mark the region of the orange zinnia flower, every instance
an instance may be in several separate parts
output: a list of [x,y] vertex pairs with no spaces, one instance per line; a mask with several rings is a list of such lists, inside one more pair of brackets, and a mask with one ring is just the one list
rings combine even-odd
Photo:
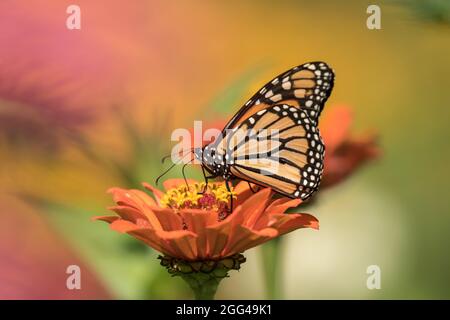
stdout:
[[229,194],[224,185],[220,183],[209,184],[204,193],[198,194],[205,189],[205,184],[189,180],[189,189],[181,179],[171,179],[164,182],[165,193],[145,183],[144,187],[152,193],[153,197],[142,191],[116,188],[109,189],[117,205],[110,208],[119,216],[101,216],[94,219],[108,222],[113,230],[128,234],[167,256],[189,262],[200,261],[212,261],[234,256],[281,235],[299,228],[311,228],[318,229],[318,219],[308,214],[283,214],[288,208],[297,207],[302,201],[283,198],[272,200],[272,190],[265,188],[253,194],[247,183],[241,182],[230,193],[234,198],[234,210],[229,214]]

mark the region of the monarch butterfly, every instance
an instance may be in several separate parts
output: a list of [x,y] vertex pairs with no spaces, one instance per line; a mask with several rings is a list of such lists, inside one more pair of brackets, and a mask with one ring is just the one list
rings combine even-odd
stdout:
[[210,179],[221,177],[225,180],[228,190],[230,180],[239,179],[261,186],[267,187],[284,196],[306,200],[318,189],[323,171],[323,161],[325,149],[318,127],[319,117],[332,90],[334,82],[334,73],[325,62],[310,62],[295,67],[277,76],[258,91],[245,104],[230,120],[215,141],[201,148],[194,149],[194,157],[201,162],[206,182]]

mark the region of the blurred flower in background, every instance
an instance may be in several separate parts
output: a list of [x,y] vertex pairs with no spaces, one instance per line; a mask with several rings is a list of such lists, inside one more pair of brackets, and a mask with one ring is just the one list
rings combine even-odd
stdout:
[[[161,113],[154,123],[152,109],[157,109],[157,101],[145,105],[145,117],[153,123],[142,130],[142,122],[135,121],[136,105],[145,104],[152,95],[148,94],[149,81],[141,88],[142,77],[148,70],[162,74],[162,70],[170,72],[170,66],[160,62],[172,49],[173,29],[161,26],[157,4],[136,4],[124,7],[120,1],[108,1],[107,9],[99,2],[79,1],[82,11],[82,30],[69,31],[65,25],[67,3],[48,1],[33,3],[15,1],[5,1],[0,4],[0,43],[4,44],[0,57],[0,156],[2,163],[0,190],[16,198],[20,205],[31,204],[48,226],[60,231],[52,235],[56,243],[67,241],[79,255],[65,257],[61,262],[53,265],[40,279],[43,283],[48,282],[49,290],[24,288],[21,298],[46,297],[50,298],[60,295],[69,298],[91,297],[143,297],[153,295],[159,279],[156,273],[148,272],[140,274],[146,269],[141,260],[150,252],[127,239],[117,239],[115,250],[104,249],[105,243],[115,241],[97,233],[90,236],[88,219],[90,212],[104,204],[90,195],[97,194],[114,180],[123,185],[135,185],[136,178],[154,177],[159,170],[158,160],[150,155],[158,150],[161,136],[169,136],[168,112]],[[111,294],[92,292],[92,296],[81,293],[65,292],[65,263],[83,265],[86,259],[91,266],[114,265],[99,281],[107,284],[106,288]],[[11,270],[23,270],[14,257],[23,253],[18,250],[3,251],[12,264],[0,264],[1,278],[15,277]],[[38,264],[36,270],[50,266],[42,263],[47,258],[44,250],[36,251],[29,265]],[[134,269],[122,277],[124,283],[113,283],[122,267]],[[41,240],[39,233],[29,233],[29,242],[39,244]],[[90,289],[88,268],[82,268],[86,274],[86,290]],[[52,283],[59,283],[61,291],[52,293]],[[60,277],[52,277],[56,268],[60,268]],[[14,232],[20,225],[13,223],[10,230]],[[77,225],[77,232],[71,233],[71,225]],[[106,176],[104,185],[96,179]],[[163,288],[170,295],[170,285]],[[108,135],[98,135],[100,129]],[[127,23],[113,23],[124,19]],[[5,219],[10,218],[6,209]],[[125,253],[129,259],[122,260]],[[23,215],[32,215],[28,210]]]
[[[57,3],[45,0],[38,3],[30,3],[22,1],[3,1],[0,5],[0,43],[4,44],[0,56],[0,116],[1,134],[5,137],[4,142],[24,145],[45,153],[48,147],[52,148],[77,135],[81,129],[89,130],[88,125],[98,125],[98,119],[107,120],[111,115],[111,106],[120,104],[135,105],[143,103],[150,97],[147,84],[145,88],[140,87],[142,75],[149,70],[160,73],[170,71],[170,67],[160,61],[172,51],[172,41],[176,35],[174,31],[161,25],[161,19],[155,16],[160,5],[156,3],[143,3],[125,6],[118,1],[109,1],[107,10],[101,2],[81,1],[77,3],[82,9],[82,30],[67,30],[65,23],[67,3],[61,2]],[[153,103],[146,105],[147,112],[160,103],[153,97]],[[126,23],[111,23],[123,19]]]
[[0,57],[0,118],[1,132],[8,142],[34,147],[39,151],[49,151],[61,143],[65,136],[74,134],[76,130],[90,122],[101,107],[106,105],[104,97],[112,84],[100,81],[105,76],[111,76],[117,69],[113,60],[113,52],[95,42],[95,36],[91,33],[70,33],[64,27],[59,16],[53,13],[58,5],[31,4],[22,2],[5,1],[0,4],[1,17],[0,22],[0,43],[4,44]]
[[324,164],[324,173],[321,184],[320,189],[329,188],[347,178],[361,166],[367,162],[376,158],[381,154],[374,134],[368,134],[357,136],[350,132],[352,122],[353,122],[351,109],[346,106],[330,106],[330,109],[323,118],[320,123],[320,129],[326,148]]
[[[0,299],[107,299],[111,297],[99,280],[92,272],[90,268],[58,234],[53,231],[43,217],[31,206],[23,204],[20,200],[13,197],[1,195],[0,199],[3,205],[0,214],[0,265]],[[66,286],[67,275],[66,270],[69,265],[76,265],[80,267],[82,284],[82,290],[69,290]]]

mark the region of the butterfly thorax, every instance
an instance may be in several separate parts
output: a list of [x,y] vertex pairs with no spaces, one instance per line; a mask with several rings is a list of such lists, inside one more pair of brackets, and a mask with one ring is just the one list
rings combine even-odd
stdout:
[[198,148],[194,149],[194,154],[196,159],[200,161],[202,166],[214,177],[218,177],[220,176],[228,180],[231,174],[229,170],[229,165],[226,160],[226,156],[219,153],[214,145],[208,145],[203,148]]

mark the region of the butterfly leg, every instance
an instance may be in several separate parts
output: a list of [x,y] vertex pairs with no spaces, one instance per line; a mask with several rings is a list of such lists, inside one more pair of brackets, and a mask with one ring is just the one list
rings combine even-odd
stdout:
[[208,185],[208,180],[211,178],[215,178],[211,176],[207,176],[207,175],[203,166],[202,165],[202,170],[204,178],[205,183],[205,187],[203,188],[202,192],[197,193],[199,194],[203,194],[207,191]]
[[200,194],[203,194],[207,191],[209,178],[210,177],[204,176],[205,181],[205,185],[202,191],[203,192],[198,193]]
[[251,193],[255,193],[259,191],[260,190],[254,190],[253,187],[252,187],[250,182],[248,182],[249,189],[253,192]]
[[229,183],[230,183],[229,180],[225,180],[226,187],[228,192],[230,196],[230,209],[229,207],[228,213],[231,213],[233,210],[233,195],[232,195]]
[[189,190],[189,186],[185,173],[185,167],[186,167],[188,163],[185,163],[182,168],[182,173],[185,183],[187,190]]

